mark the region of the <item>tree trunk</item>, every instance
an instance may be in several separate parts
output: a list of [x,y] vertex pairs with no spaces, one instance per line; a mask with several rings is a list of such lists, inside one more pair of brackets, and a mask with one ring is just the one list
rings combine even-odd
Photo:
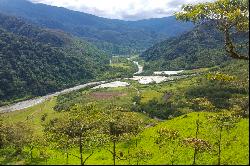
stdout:
[[196,161],[197,149],[195,147],[194,152],[193,161],[193,165],[196,165]]
[[67,151],[66,156],[66,165],[70,164],[69,163],[68,160],[69,162],[69,155]]
[[116,142],[117,141],[113,140],[113,165],[116,165]]
[[86,160],[84,160],[82,165],[86,165],[85,164],[90,157],[94,154],[94,151],[92,151],[90,155],[86,158],[84,159]]
[[81,165],[83,165],[83,159],[82,152],[83,154],[82,149],[82,135],[80,135],[79,141],[79,145],[80,157]]
[[222,132],[222,127],[220,127],[220,132],[218,146],[218,165],[222,164],[221,163],[221,146]]
[[130,150],[129,152],[130,148],[128,148],[128,154],[129,158],[128,159],[129,165],[131,165],[130,158]]
[[[195,146],[194,150],[193,163],[193,165],[196,165],[196,158],[198,150]],[[199,128],[199,120],[200,119],[196,120],[196,134],[195,138],[197,139],[198,138]],[[199,119],[199,115],[198,113],[198,117]]]

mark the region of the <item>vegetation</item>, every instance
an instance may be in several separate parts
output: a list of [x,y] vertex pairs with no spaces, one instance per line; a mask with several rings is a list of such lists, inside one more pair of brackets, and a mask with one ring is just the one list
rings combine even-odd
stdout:
[[[142,159],[143,158],[147,158],[143,164],[192,164],[193,152],[192,143],[189,147],[188,142],[191,138],[195,137],[196,123],[197,118],[199,118],[202,123],[199,129],[199,133],[198,137],[203,140],[208,141],[211,148],[199,154],[196,159],[196,164],[217,164],[218,160],[217,150],[218,132],[214,130],[214,123],[210,122],[209,117],[215,116],[215,113],[202,112],[197,116],[197,113],[193,113],[164,122],[159,123],[157,126],[145,129],[139,136],[140,138],[137,143],[137,148],[128,152],[128,146],[132,143],[125,141],[125,140],[117,144],[116,150],[117,154],[116,164],[135,164],[138,162],[126,156],[132,156],[132,154],[138,154],[137,150],[141,149],[144,153],[140,153]],[[230,130],[229,135],[227,131],[222,131],[222,137],[223,141],[221,143],[222,150],[221,160],[221,164],[248,164],[248,160],[247,158],[249,154],[248,149],[248,119],[242,119],[238,122],[237,122],[235,127]],[[91,156],[86,162],[85,164],[113,164],[113,158],[108,150],[102,149],[99,152],[98,150],[92,155],[91,151],[84,156]],[[47,164],[67,164],[66,156],[63,151],[55,149],[51,145],[51,150],[47,149],[47,153],[51,153],[49,158],[47,158]],[[158,134],[164,131],[168,136],[167,132],[173,133],[172,131],[178,131],[178,136],[177,138],[170,136],[170,140],[166,140],[166,142],[156,143],[159,138]],[[72,148],[69,152],[68,162],[70,164],[79,164],[80,162],[78,158],[73,156],[79,154],[79,150]],[[31,163],[36,163],[45,164],[46,162],[38,152],[42,150],[42,148],[37,148],[33,153],[33,159]],[[31,160],[23,158],[17,158],[13,156],[11,163],[15,163],[24,160],[27,165]],[[2,160],[1,164],[10,163],[11,159],[6,161]],[[2,149],[0,154],[3,154],[6,149]],[[152,154],[147,154],[148,151]],[[183,143],[182,140],[184,141],[187,143]],[[25,155],[25,152],[21,153]],[[136,157],[136,159],[141,159]]]
[[110,61],[109,67],[107,71],[101,76],[99,77],[103,79],[112,78],[128,78],[133,76],[133,72],[134,73],[138,70],[136,65],[130,60],[129,61],[126,57],[120,56],[113,56]]
[[[183,11],[176,13],[177,20],[178,19],[186,21],[191,21],[198,24],[194,30],[178,37],[168,39],[153,46],[141,54],[141,57],[146,60],[145,70],[151,71],[154,70],[169,70],[192,69],[215,66],[231,59],[226,57],[227,53],[232,58],[248,60],[249,44],[249,22],[248,24],[249,11],[247,1],[241,0],[219,0],[211,3],[203,3],[195,5],[187,5],[183,7]],[[225,49],[222,47],[225,43]]]
[[11,3],[7,0],[0,0],[1,5],[0,10],[3,13],[16,16],[21,17],[35,24],[48,28],[61,30],[72,34],[90,42],[95,45],[100,49],[105,51],[107,54],[120,55],[127,55],[140,52],[160,41],[171,36],[176,36],[185,31],[189,30],[193,27],[193,23],[184,23],[176,21],[175,17],[171,17],[138,21],[126,21],[107,19],[84,13],[72,11],[64,8],[59,8],[41,4],[34,4],[26,0],[15,0]]
[[[248,52],[244,49],[236,50],[226,33],[226,51],[221,53],[223,43],[221,33],[214,28],[212,22],[208,25],[200,25],[190,32],[178,38],[173,38],[166,41],[171,47],[158,45],[145,52],[144,56],[147,72],[152,72],[158,63],[163,64],[156,69],[200,68],[193,70],[189,70],[182,73],[189,76],[178,79],[159,83],[143,84],[125,77],[130,77],[138,70],[133,60],[143,61],[138,56],[124,57],[116,56],[108,57],[101,51],[87,43],[58,31],[43,30],[38,27],[30,25],[16,18],[0,15],[0,59],[0,89],[0,96],[3,102],[17,98],[32,96],[54,91],[72,84],[92,80],[112,79],[128,82],[130,86],[113,88],[102,88],[98,89],[89,87],[47,99],[44,103],[22,110],[0,114],[0,164],[5,165],[11,164],[30,165],[75,164],[84,165],[90,164],[115,165],[137,165],[141,164],[170,165],[249,165],[249,61],[240,61],[243,53]],[[214,3],[205,3],[207,8],[212,7],[211,12],[217,12],[225,6],[227,10],[222,14],[235,13],[236,17],[223,16],[224,21],[234,22],[237,30],[245,27],[245,17],[238,13],[231,10],[232,5],[237,7],[238,1],[219,0]],[[186,6],[183,10],[188,10],[177,17],[204,21],[202,16],[208,19],[206,10],[202,11],[204,4],[193,6]],[[240,33],[235,36],[236,43],[240,43],[248,40]],[[238,57],[234,59],[226,57],[225,52],[230,54],[234,53]],[[213,52],[214,61],[209,61]],[[147,64],[154,60],[153,67]],[[140,24],[147,24],[147,21],[141,21]],[[196,14],[201,10],[204,15]],[[207,50],[212,54],[205,54]],[[240,9],[245,10],[244,6]]]
[[[224,35],[225,45],[225,49],[229,56],[233,58],[240,59],[249,60],[248,54],[244,55],[240,52],[238,46],[234,42],[233,38],[232,33],[238,32],[242,32],[249,33],[249,2],[246,0],[218,0],[211,3],[203,3],[196,5],[187,5],[183,7],[183,11],[176,14],[177,19],[188,21],[191,21],[195,23],[213,22],[218,30],[220,30]],[[246,42],[243,47],[249,47],[249,42]],[[242,43],[241,46],[242,48]]]
[[[18,147],[7,141],[8,132],[1,132],[1,142],[5,142],[1,150],[1,164],[19,163],[28,164],[99,164],[203,164],[248,164],[248,110],[248,74],[249,70],[246,62],[234,61],[205,72],[201,75],[165,83],[148,85],[142,85],[130,80],[131,87],[100,89],[85,89],[63,95],[27,110],[3,114],[1,124],[3,126],[11,126],[15,128],[15,124],[25,123],[28,128],[22,127],[26,132],[18,138],[26,140],[26,133],[33,131],[34,138],[39,135],[40,140],[32,139],[28,142],[20,143]],[[4,131],[19,131],[0,127]],[[19,150],[19,155],[10,155],[15,153]],[[159,119],[169,119],[164,121]],[[236,67],[239,71],[235,72]],[[11,137],[16,136],[12,133]],[[152,101],[156,103],[151,105]],[[165,107],[161,106],[166,103]]]
[[[226,54],[226,52],[223,47],[223,35],[210,24],[204,24],[196,27],[191,31],[184,34],[179,37],[172,38],[157,44],[147,50],[140,55],[146,62],[144,69],[147,71],[177,70],[186,69],[196,69],[200,68],[211,67],[222,64],[223,62],[232,60]],[[233,36],[239,44],[239,43],[248,41],[248,34],[238,34]],[[244,46],[241,50],[242,52],[247,53],[248,51]]]

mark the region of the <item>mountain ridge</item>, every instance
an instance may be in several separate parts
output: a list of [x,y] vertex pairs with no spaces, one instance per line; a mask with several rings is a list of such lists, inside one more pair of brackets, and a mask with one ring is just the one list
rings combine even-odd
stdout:
[[128,54],[141,52],[155,43],[165,39],[170,36],[175,36],[181,34],[182,32],[190,30],[193,26],[191,23],[184,23],[176,21],[174,17],[156,19],[152,19],[136,21],[129,21],[115,20],[98,17],[93,15],[75,11],[60,7],[54,7],[43,4],[35,4],[25,0],[12,0],[12,3],[6,0],[0,0],[0,12],[24,18],[33,23],[46,28],[59,29],[89,41],[96,45],[98,48],[102,49],[111,54]]

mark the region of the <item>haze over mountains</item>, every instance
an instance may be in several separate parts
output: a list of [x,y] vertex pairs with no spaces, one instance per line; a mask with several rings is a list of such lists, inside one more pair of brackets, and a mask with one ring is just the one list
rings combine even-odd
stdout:
[[193,28],[193,24],[176,21],[174,17],[170,17],[135,21],[127,21],[107,19],[84,13],[69,10],[64,8],[54,7],[42,4],[36,4],[23,0],[4,0],[0,0],[0,12],[10,15],[12,15],[26,19],[30,22],[34,23],[45,28],[59,29],[82,38],[95,44],[99,48],[111,54],[124,54],[122,55],[141,52],[154,44],[169,37],[176,36]]

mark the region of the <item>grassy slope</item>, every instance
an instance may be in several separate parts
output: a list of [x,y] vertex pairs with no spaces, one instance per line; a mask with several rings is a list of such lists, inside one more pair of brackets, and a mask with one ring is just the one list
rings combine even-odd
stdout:
[[[199,114],[199,118],[202,122],[201,135],[200,133],[199,138],[206,140],[208,140],[211,144],[215,144],[216,138],[214,137],[217,133],[212,131],[214,131],[212,124],[207,121],[206,116],[209,115],[216,114],[214,113],[201,112],[203,113],[194,113],[187,114],[187,117],[183,116],[178,117],[171,120],[159,123],[157,126],[145,129],[141,135],[141,140],[138,145],[145,150],[150,150],[153,154],[153,158],[145,163],[140,164],[170,164],[170,159],[164,155],[163,155],[154,142],[157,134],[157,130],[163,127],[165,127],[173,129],[178,130],[183,138],[194,137],[195,135],[195,122],[197,119]],[[249,152],[248,153],[249,145],[248,139],[249,137],[249,119],[242,119],[233,130],[229,134],[226,132],[223,133],[222,154],[222,164],[248,164],[248,160]],[[36,110],[41,108],[41,105],[31,109],[22,112],[18,114],[14,113],[8,114],[13,118],[7,119],[9,120],[20,121],[25,120],[27,115],[34,114],[33,124],[37,129],[37,133],[41,131],[40,124],[40,118],[42,113],[37,111],[33,114],[34,110]],[[106,150],[102,149],[101,151],[97,152],[88,160],[87,164],[112,164],[112,157],[110,153]],[[192,164],[192,159],[193,153],[192,149],[185,147],[179,147],[177,152],[179,156],[175,164]],[[52,158],[48,160],[48,164],[65,164],[66,160],[66,156],[62,153],[55,150],[51,150],[50,154]],[[197,161],[198,164],[216,164],[217,160],[215,152],[211,153],[212,154],[206,153],[200,155]],[[43,112],[47,112],[50,117],[55,117],[60,115],[52,111],[51,107],[54,103],[54,99],[49,102],[47,102],[46,107]],[[127,151],[127,143],[123,143],[118,145],[118,152],[122,151],[125,155]],[[69,158],[69,164],[79,164],[79,159],[71,156]],[[35,160],[31,163],[36,164],[45,164],[44,161]],[[227,140],[233,140],[231,145],[228,147],[226,147]],[[128,161],[117,161],[117,164],[128,164]],[[77,156],[78,149],[72,149],[71,153],[76,154]],[[167,147],[170,151],[174,145]],[[135,161],[131,161],[132,164],[136,164]],[[12,164],[16,163],[15,159]],[[1,164],[7,164],[6,162]],[[213,148],[216,150],[216,147]]]
[[[206,116],[214,113],[201,112],[203,113],[191,113],[186,116],[181,116],[172,120],[161,123],[155,127],[145,130],[142,135],[146,138],[141,143],[141,145],[146,144],[148,149],[152,149],[154,153],[159,154],[158,150],[153,143],[153,138],[155,137],[157,129],[164,127],[174,129],[179,131],[182,137],[186,138],[191,137],[195,137],[195,129],[196,127],[195,122],[198,118],[198,114],[200,115],[199,118],[202,122],[201,135],[200,133],[198,137],[202,139],[207,140],[214,144],[216,140],[214,137],[213,126],[207,121]],[[225,132],[223,134],[223,143],[222,164],[248,164],[248,154],[249,156],[248,148],[249,144],[248,140],[249,132],[247,132],[249,127],[248,119],[244,119],[239,122],[236,128],[229,134]],[[193,152],[191,149],[185,147],[179,149],[176,153],[180,153],[179,160],[176,164],[192,164],[192,160]],[[200,164],[216,164],[217,160],[214,154],[213,155],[206,153],[200,157],[197,163]],[[150,162],[151,164],[155,164],[159,163],[164,164],[171,164],[169,158],[160,155],[156,155]],[[236,139],[229,148],[225,148],[226,140],[232,140],[236,135],[237,137]],[[171,145],[169,149],[172,149]]]

